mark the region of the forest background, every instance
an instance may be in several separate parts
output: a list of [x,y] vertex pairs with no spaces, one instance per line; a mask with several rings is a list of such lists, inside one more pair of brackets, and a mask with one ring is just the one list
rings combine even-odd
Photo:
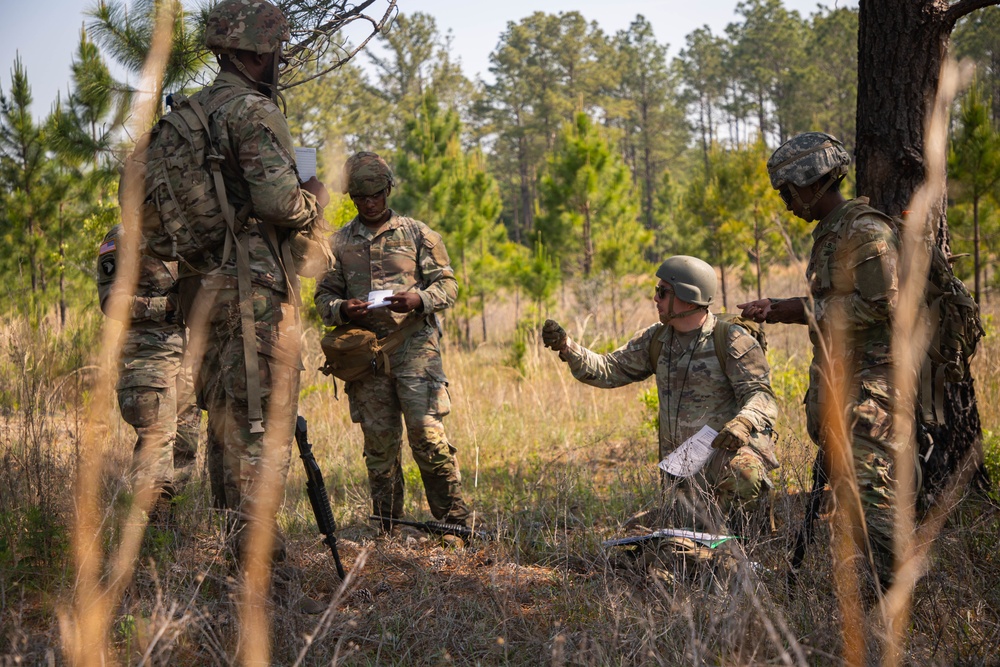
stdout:
[[[390,205],[443,233],[460,281],[459,301],[446,324],[456,351],[450,372],[470,394],[521,396],[524,379],[556,385],[566,400],[577,397],[538,359],[536,328],[546,314],[561,314],[572,322],[571,331],[599,350],[611,349],[651,318],[651,272],[663,257],[678,253],[698,255],[718,267],[722,288],[717,309],[733,309],[737,299],[759,294],[767,284],[802,290],[794,281],[811,241],[808,227],[788,214],[769,186],[764,164],[772,148],[800,131],[825,130],[854,148],[857,77],[857,9],[820,7],[808,16],[786,9],[779,0],[748,0],[724,31],[694,30],[673,59],[643,16],[611,35],[576,12],[535,13],[507,24],[490,56],[490,82],[465,77],[432,15],[402,9],[376,51],[367,50],[334,72],[286,91],[287,113],[296,143],[318,149],[320,177],[336,191],[343,159],[356,150],[377,150],[392,163],[399,181]],[[105,231],[118,221],[117,172],[130,141],[123,131],[131,90],[112,72],[137,72],[144,58],[152,2],[98,5],[86,15],[65,96],[42,119],[33,116],[30,76],[18,60],[0,87],[0,279],[4,287],[5,352],[0,403],[6,422],[4,474],[23,481],[0,499],[0,561],[9,566],[2,585],[53,591],[64,580],[68,547],[60,522],[68,509],[49,493],[50,481],[67,479],[46,468],[42,441],[56,432],[35,427],[58,401],[66,421],[56,429],[63,444],[75,442],[71,408],[86,402],[86,390],[68,391],[86,376],[100,324],[94,281],[96,249]],[[953,252],[971,255],[955,267],[984,304],[997,284],[1000,173],[1000,9],[991,6],[964,18],[953,34],[952,52],[977,63],[975,81],[954,107],[949,158],[949,225]],[[597,514],[625,513],[633,489],[596,501],[597,487],[581,488],[584,463],[542,483],[551,470],[542,452],[515,449],[503,462],[529,477],[539,482],[526,496],[552,490],[552,509],[563,516],[550,539],[576,520],[592,527]],[[194,89],[210,81],[213,61],[200,46],[196,14],[182,16],[164,87],[169,92]],[[364,491],[356,441],[334,451],[339,518],[364,524]],[[800,344],[779,338],[772,357],[793,431],[804,374]],[[518,563],[572,566],[568,540],[554,549],[545,539],[515,553]],[[597,420],[593,436],[581,422],[570,433],[617,456],[624,445],[617,426]],[[991,619],[987,629],[962,627],[954,633],[982,633],[968,650],[979,656],[998,635],[995,600],[975,612]],[[326,216],[333,228],[345,224],[355,213],[349,198],[335,196]],[[794,454],[784,488],[800,488],[810,449]],[[983,403],[986,428],[996,423],[995,376],[988,377]],[[304,382],[305,405],[330,393],[323,379]],[[649,410],[618,402],[620,419],[640,423]],[[554,605],[570,625],[576,613],[565,589]],[[498,388],[488,384],[495,365],[514,374]],[[985,449],[996,467],[997,436],[988,430]],[[574,418],[594,417],[598,407],[591,396]],[[117,636],[127,643],[137,630],[126,623]],[[556,650],[526,639],[534,655]],[[536,396],[526,410],[545,412],[546,404]],[[517,429],[522,441],[549,438]],[[565,570],[533,574],[542,579],[568,575]],[[642,625],[640,645],[650,637],[658,630]],[[127,436],[115,442],[127,454]],[[490,410],[487,402],[467,419]]]

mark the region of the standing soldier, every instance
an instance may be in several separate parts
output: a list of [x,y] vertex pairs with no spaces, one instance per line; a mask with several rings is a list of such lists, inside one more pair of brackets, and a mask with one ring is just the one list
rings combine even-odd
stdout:
[[763,299],[739,305],[745,316],[763,322],[809,324],[813,349],[809,386],[806,396],[807,429],[812,440],[829,455],[826,434],[833,427],[822,422],[821,409],[831,404],[842,383],[848,395],[853,462],[869,541],[859,540],[858,549],[874,562],[875,573],[883,588],[891,582],[893,561],[893,470],[894,446],[892,435],[893,390],[890,384],[892,358],[890,349],[891,322],[898,291],[896,238],[886,216],[868,206],[866,197],[847,201],[839,190],[851,160],[840,141],[822,132],[808,132],[792,138],[777,149],[766,163],[770,180],[790,212],[807,222],[819,221],[812,234],[814,242],[806,276],[811,296],[779,299]]
[[[664,261],[656,272],[658,280],[654,298],[660,322],[637,333],[624,347],[599,356],[570,339],[563,328],[553,320],[546,320],[542,332],[543,342],[567,362],[574,377],[584,383],[601,388],[620,387],[655,375],[659,402],[659,456],[661,460],[706,425],[718,432],[711,445],[716,450],[693,479],[697,488],[711,493],[729,527],[742,533],[754,517],[770,484],[766,472],[778,467],[772,448],[772,428],[778,410],[770,382],[770,370],[762,347],[744,326],[722,321],[709,311],[717,289],[716,271],[704,261],[690,256],[673,256]],[[706,506],[701,503],[694,521],[698,528],[717,529],[716,521],[704,521]],[[718,327],[723,341],[721,350],[716,341]]]
[[[197,451],[201,413],[195,402],[189,369],[183,363],[185,342],[184,327],[177,309],[175,288],[176,264],[141,255],[136,288],[134,294],[116,284],[118,251],[123,243],[122,226],[117,224],[105,236],[98,253],[98,289],[100,305],[104,313],[123,312],[127,314],[124,345],[119,363],[117,390],[119,406],[123,419],[135,429],[137,436],[134,452],[131,477],[136,488],[152,485],[155,496],[167,502],[182,491],[193,472]],[[117,312],[115,302],[121,298],[128,302]]]
[[[294,158],[294,148],[286,119],[275,102],[282,44],[290,38],[289,25],[279,8],[261,0],[225,0],[212,9],[206,24],[206,46],[217,55],[220,71],[211,85],[191,96],[206,110],[212,144],[221,155],[221,176],[230,208],[236,212],[238,234],[231,253],[229,245],[204,249],[215,269],[205,274],[180,264],[180,302],[192,335],[197,391],[208,412],[208,463],[215,505],[230,512],[230,546],[239,563],[245,564],[248,531],[246,527],[262,490],[254,485],[264,475],[263,461],[276,462],[269,478],[283,484],[287,472],[301,371],[298,281],[296,275],[309,244],[308,234],[319,226],[329,194],[315,177],[300,185]],[[259,515],[274,537],[272,559],[282,561],[286,552],[270,508]]]
[[[402,431],[405,420],[411,451],[420,471],[431,512],[436,519],[465,526],[469,511],[461,495],[461,479],[454,447],[448,442],[441,419],[450,412],[450,400],[439,349],[439,329],[435,314],[454,304],[458,287],[442,237],[422,222],[400,216],[386,206],[395,181],[387,163],[375,153],[360,152],[347,159],[344,170],[345,188],[358,208],[358,216],[331,237],[334,264],[317,285],[314,303],[327,326],[355,324],[382,338],[397,333],[406,338],[390,356],[386,367],[346,384],[352,421],[361,424],[374,514],[385,518],[381,528],[390,530],[391,520],[403,517],[403,479],[401,465]],[[384,308],[369,308],[368,293],[374,290],[391,290]]]

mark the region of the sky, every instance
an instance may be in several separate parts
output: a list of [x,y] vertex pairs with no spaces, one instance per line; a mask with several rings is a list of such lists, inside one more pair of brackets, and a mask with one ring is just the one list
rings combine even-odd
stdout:
[[[673,58],[684,45],[686,35],[706,24],[716,33],[721,35],[726,25],[738,19],[735,11],[738,0],[443,0],[397,0],[400,11],[406,13],[420,11],[433,15],[442,34],[451,31],[453,55],[460,61],[467,77],[489,79],[489,58],[508,22],[516,22],[536,11],[551,13],[578,11],[589,21],[596,21],[608,35],[625,29],[639,13],[653,25],[657,40],[670,46],[668,57]],[[47,115],[60,90],[65,97],[70,79],[70,65],[78,44],[80,31],[85,22],[84,10],[95,4],[97,0],[0,0],[0,90],[9,91],[14,59],[19,53],[28,75],[34,99],[33,115]],[[785,6],[806,16],[816,12],[819,6],[818,0],[784,0]],[[857,7],[857,0],[826,0],[821,4],[832,7]],[[185,5],[198,6],[197,0],[185,0]]]

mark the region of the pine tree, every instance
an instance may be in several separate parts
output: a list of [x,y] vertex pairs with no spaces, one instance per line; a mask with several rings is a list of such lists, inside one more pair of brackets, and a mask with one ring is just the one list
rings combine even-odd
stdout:
[[958,124],[952,137],[948,160],[948,172],[956,194],[965,195],[972,207],[972,247],[974,262],[974,297],[979,304],[981,294],[980,227],[980,206],[984,197],[995,194],[1000,180],[1000,134],[991,122],[990,103],[983,99],[981,86],[975,81],[962,101],[958,117]]

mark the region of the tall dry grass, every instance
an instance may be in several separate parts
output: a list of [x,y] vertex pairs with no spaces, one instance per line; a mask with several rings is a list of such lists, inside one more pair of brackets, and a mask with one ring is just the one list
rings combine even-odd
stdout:
[[[781,408],[774,506],[777,533],[750,545],[730,574],[623,565],[600,548],[600,541],[619,534],[626,517],[657,502],[656,444],[641,397],[652,381],[615,390],[598,390],[575,382],[554,355],[530,338],[518,369],[507,341],[514,331],[514,300],[494,304],[489,313],[491,342],[467,350],[449,342],[444,355],[454,407],[445,425],[459,452],[465,489],[481,523],[502,533],[499,540],[452,550],[415,532],[377,540],[371,526],[359,427],[350,423],[346,403],[319,372],[318,331],[307,331],[301,405],[334,503],[343,558],[354,579],[342,591],[329,554],[320,542],[304,491],[305,477],[293,460],[279,520],[289,539],[290,560],[302,570],[301,590],[331,605],[326,617],[309,617],[267,602],[271,629],[265,637],[271,664],[762,664],[840,664],[844,651],[826,524],[821,526],[795,587],[786,589],[786,552],[803,515],[813,449],[804,432],[801,398],[809,350],[803,327],[769,326],[770,356]],[[4,333],[3,386],[15,393],[37,386],[49,404],[43,419],[28,401],[5,402],[0,478],[0,593],[3,603],[0,655],[6,664],[60,662],[65,641],[54,612],[74,589],[68,538],[74,509],[70,487],[77,462],[80,407],[87,397],[75,388],[73,363],[25,350],[69,349],[41,330],[29,343],[9,323]],[[240,589],[225,560],[223,521],[211,510],[207,483],[202,477],[180,502],[175,531],[147,528],[131,582],[108,614],[108,659],[119,664],[234,665],[242,638],[238,610]],[[931,572],[917,583],[900,659],[915,664],[988,664],[1000,637],[999,512],[994,504],[972,496],[946,519],[931,551]],[[102,550],[114,549],[129,494],[123,484],[134,438],[110,408],[98,483]],[[990,335],[975,362],[985,428],[996,431],[1000,344]],[[549,312],[586,343],[598,347],[622,342],[578,315],[585,309],[569,299]],[[636,330],[653,322],[652,280],[637,280],[626,330]],[[416,467],[406,454],[406,514],[413,518],[429,517]],[[775,270],[767,281],[768,294],[802,293],[799,270]],[[42,458],[29,463],[26,451]],[[26,440],[37,429],[44,437]]]

